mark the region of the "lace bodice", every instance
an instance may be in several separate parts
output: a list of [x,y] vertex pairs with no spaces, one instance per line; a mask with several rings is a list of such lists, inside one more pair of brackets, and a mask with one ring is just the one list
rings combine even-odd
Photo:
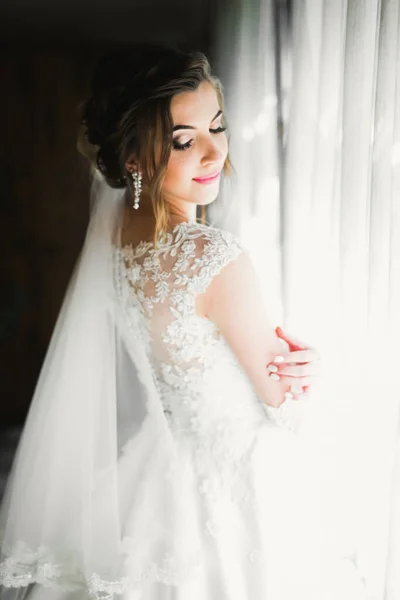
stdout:
[[[164,411],[176,433],[182,436],[203,436],[205,440],[215,439],[224,446],[223,451],[237,458],[248,448],[260,423],[265,420],[265,413],[238,361],[215,324],[197,312],[197,300],[223,268],[246,250],[236,236],[224,230],[196,223],[182,222],[169,232],[166,240],[156,251],[152,242],[142,242],[134,247],[128,245],[117,249],[117,264],[119,295],[132,330],[139,328],[152,366]],[[226,445],[222,443],[225,432]]]
[[223,268],[247,250],[235,235],[230,232],[211,226],[186,221],[178,224],[156,250],[152,242],[141,242],[135,246],[128,245],[116,248],[117,291],[133,335],[140,336],[146,348],[165,413],[169,416],[173,426],[182,433],[190,431],[195,422],[199,425],[203,413],[207,416],[206,420],[209,424],[214,417],[226,411],[226,419],[237,424],[241,418],[245,428],[249,418],[253,425],[260,420],[265,421],[265,414],[280,424],[290,425],[284,413],[285,405],[279,411],[267,406],[257,398],[252,386],[243,369],[215,324],[197,311],[197,300]]
[[243,252],[243,248],[231,233],[207,226],[183,221],[167,234],[167,240],[155,250],[152,242],[141,242],[135,247],[128,245],[117,249],[119,294],[127,314],[134,317],[146,346],[146,351],[155,371],[157,381],[161,387],[163,401],[169,410],[168,392],[173,390],[181,393],[193,388],[193,379],[199,380],[215,362],[215,355],[224,344],[214,323],[199,314],[196,309],[196,301],[220,270]]

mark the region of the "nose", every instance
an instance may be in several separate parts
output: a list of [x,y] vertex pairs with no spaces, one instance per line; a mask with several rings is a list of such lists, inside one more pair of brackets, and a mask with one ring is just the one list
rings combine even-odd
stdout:
[[225,149],[221,147],[221,143],[216,140],[210,139],[205,147],[201,161],[201,163],[203,166],[215,164],[222,164],[226,157],[226,153]]

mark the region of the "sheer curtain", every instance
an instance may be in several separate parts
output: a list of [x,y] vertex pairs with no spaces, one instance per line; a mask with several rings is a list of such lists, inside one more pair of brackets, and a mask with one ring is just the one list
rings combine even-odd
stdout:
[[[277,134],[277,125],[281,120],[282,103],[277,91],[280,87],[278,79],[289,70],[276,67],[281,52],[276,37],[276,17],[272,0],[220,0],[217,5],[213,39],[212,64],[223,82],[230,137],[230,153],[236,172],[232,184],[223,183],[218,201],[210,206],[209,216],[211,221],[240,235],[244,243],[252,252],[268,302],[270,313],[277,322],[282,322],[281,235],[281,199],[282,141]],[[286,34],[288,28],[283,26],[279,28],[282,36]],[[272,286],[274,295],[269,292]]]
[[322,364],[313,426],[321,447],[321,468],[332,535],[341,552],[353,562],[363,577],[370,600],[398,600],[400,596],[400,388],[398,383],[400,326],[400,0],[245,0],[220,0],[216,24],[213,62],[224,84],[229,121],[231,154],[238,175],[233,187],[225,186],[210,218],[239,234],[253,253],[273,319],[320,350]]

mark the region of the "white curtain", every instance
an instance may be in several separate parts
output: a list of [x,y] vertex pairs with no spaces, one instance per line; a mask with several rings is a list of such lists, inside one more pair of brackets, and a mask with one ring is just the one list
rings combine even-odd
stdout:
[[[273,5],[273,0],[219,0],[214,22],[212,63],[223,84],[230,137],[230,154],[236,173],[231,185],[226,183],[221,190],[218,202],[211,205],[209,213],[211,221],[240,235],[243,241],[252,252],[268,300],[270,312],[279,323],[283,321],[281,290],[282,286],[280,213],[281,209],[280,195],[281,191],[282,143],[277,134],[277,125],[282,104],[277,95],[277,77],[284,70],[276,68],[278,57]],[[268,288],[275,290],[273,296]]]
[[321,446],[321,475],[325,480],[327,513],[332,522],[332,534],[341,551],[354,563],[364,579],[369,600],[399,600],[400,596],[400,87],[400,0],[220,0],[214,34],[213,63],[224,84],[230,131],[231,154],[237,175],[234,186],[226,186],[210,215],[213,221],[238,233],[253,253],[273,320],[320,350],[322,365],[314,424]]

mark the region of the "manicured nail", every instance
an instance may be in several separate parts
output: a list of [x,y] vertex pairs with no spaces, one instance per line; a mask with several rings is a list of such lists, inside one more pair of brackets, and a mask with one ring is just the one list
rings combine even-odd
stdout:
[[268,376],[272,379],[277,381],[280,380],[280,376],[279,375],[275,373],[272,373]]
[[269,364],[267,368],[270,372],[276,372],[278,371],[278,367],[276,365],[270,364]]
[[281,363],[285,362],[285,360],[283,356],[279,355],[278,356],[277,355],[273,361],[273,362],[277,363]]
[[290,392],[285,392],[284,395],[285,398],[288,399],[293,399],[294,397],[294,395]]

